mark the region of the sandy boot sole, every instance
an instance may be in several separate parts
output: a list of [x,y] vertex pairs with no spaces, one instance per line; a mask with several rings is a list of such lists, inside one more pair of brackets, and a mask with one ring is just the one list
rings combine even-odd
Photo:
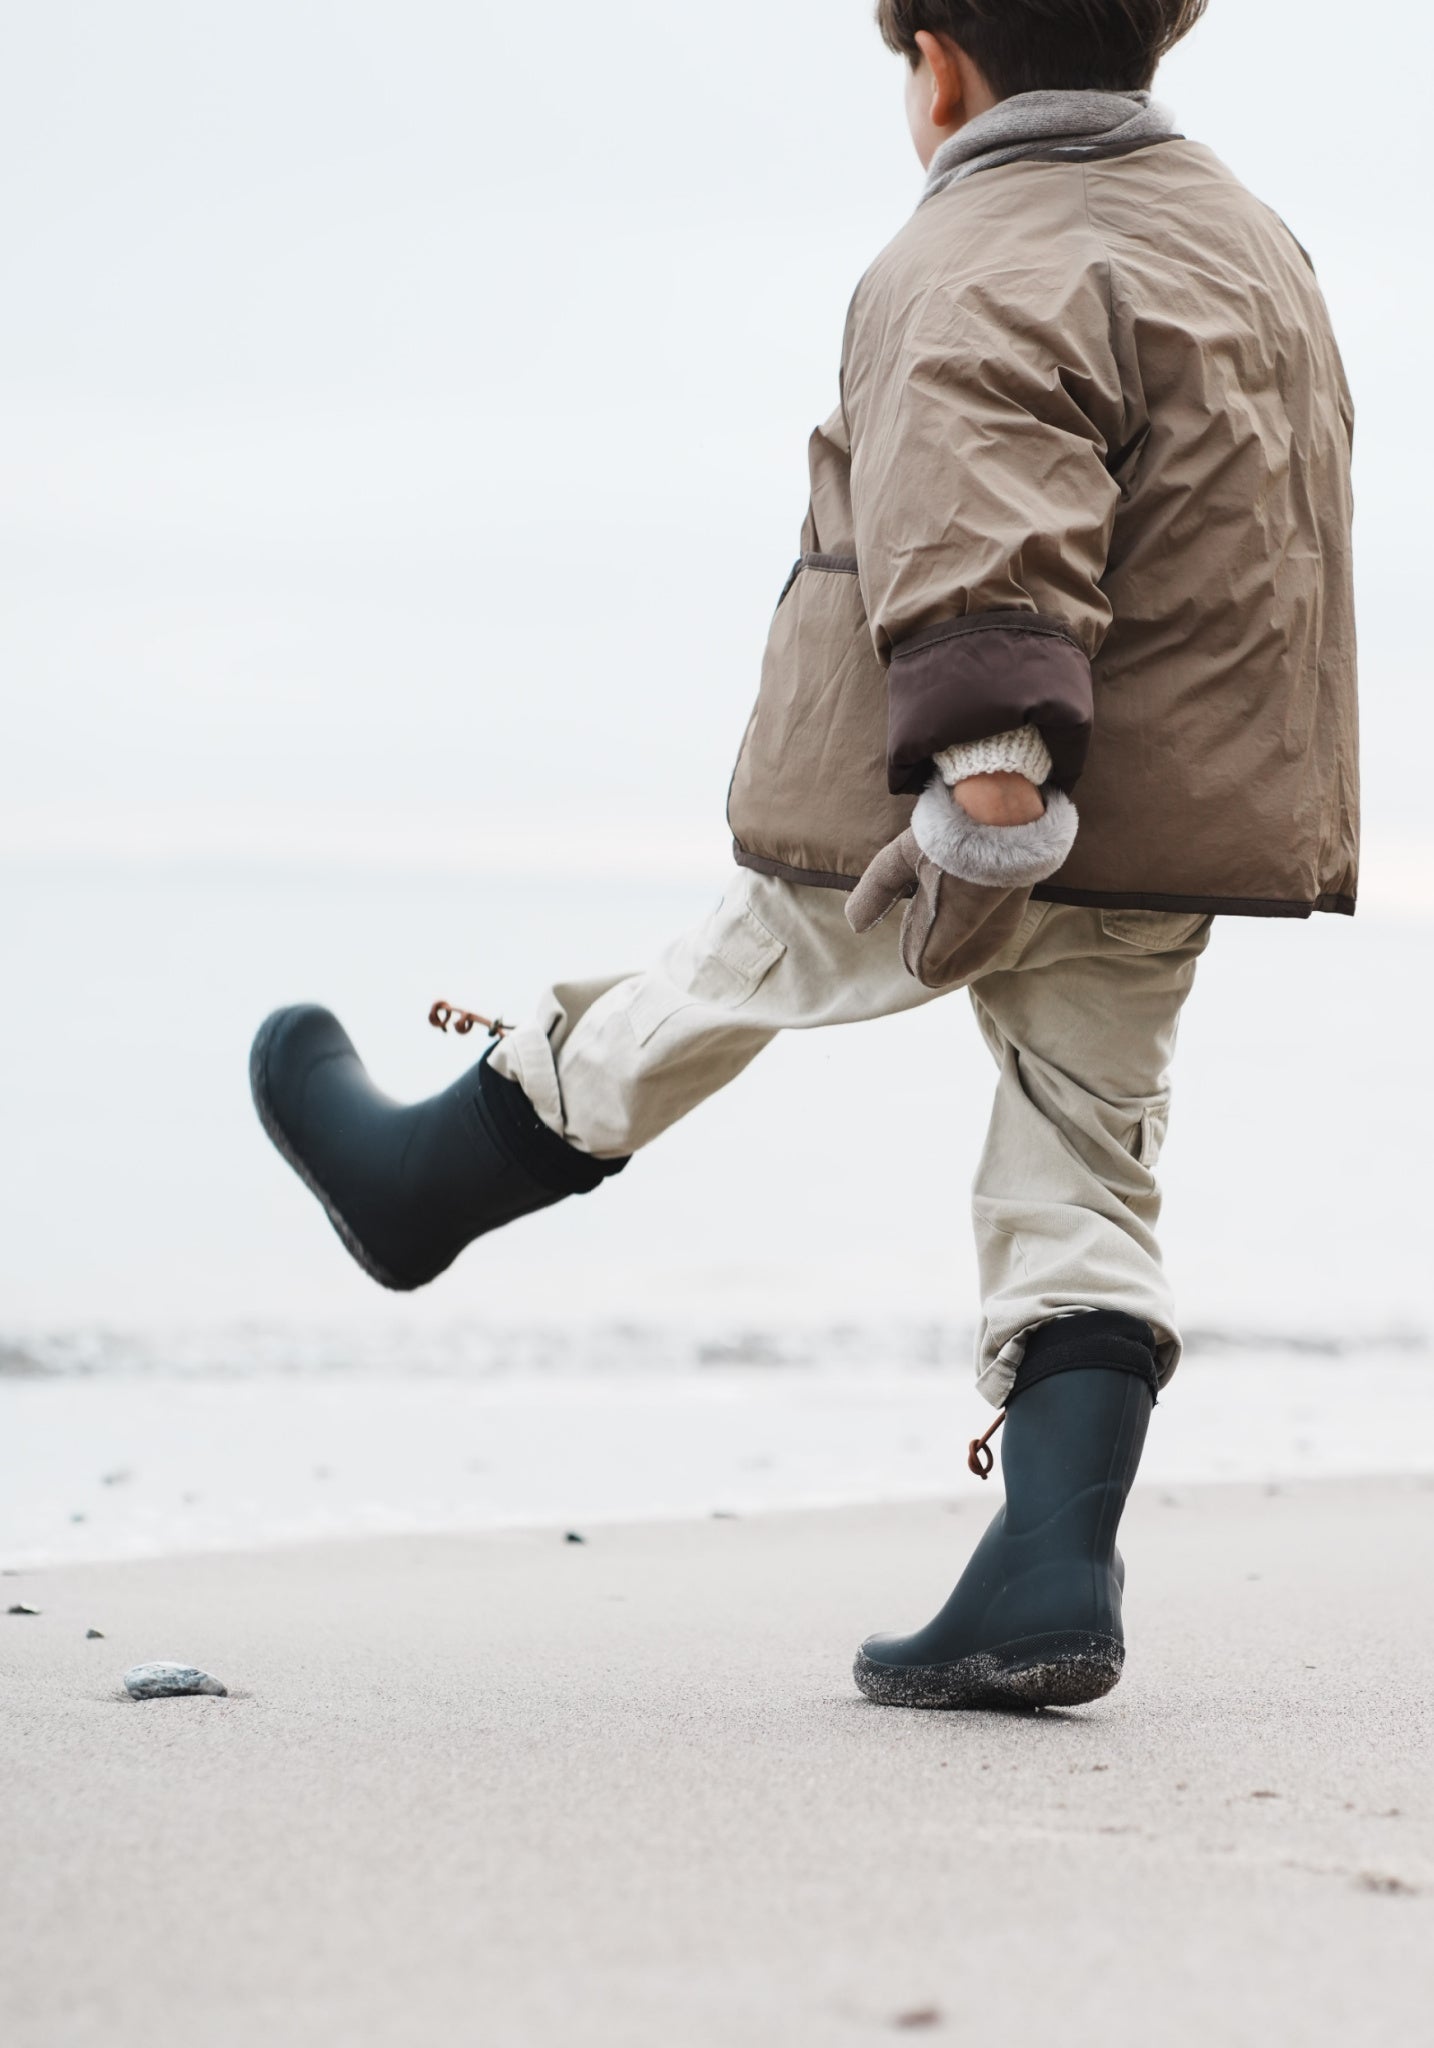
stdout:
[[1107,1695],[1120,1680],[1124,1659],[1124,1646],[1113,1637],[1081,1632],[1062,1632],[1018,1641],[947,1664],[894,1666],[876,1662],[859,1650],[854,1667],[855,1683],[866,1697],[879,1704],[920,1708],[1066,1707],[1086,1704]]

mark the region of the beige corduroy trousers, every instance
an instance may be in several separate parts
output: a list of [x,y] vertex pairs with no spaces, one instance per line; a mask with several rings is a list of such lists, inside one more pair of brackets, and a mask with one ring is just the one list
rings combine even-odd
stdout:
[[[1005,1399],[1032,1327],[1078,1308],[1112,1308],[1140,1317],[1157,1332],[1163,1378],[1175,1371],[1181,1345],[1156,1237],[1160,1198],[1155,1169],[1169,1114],[1169,1073],[1181,1010],[1211,930],[1208,916],[1031,903],[1014,937],[966,986],[999,1072],[991,1122],[972,1188],[982,1299],[977,1385],[994,1405]],[[637,975],[559,984],[544,997],[534,1022],[509,1034],[493,1054],[497,1070],[519,1083],[545,1122],[574,1145],[601,1158],[640,1149],[737,1075],[781,1031],[864,1021],[917,1007],[939,995],[912,979],[899,957],[899,912],[862,937],[847,926],[842,893],[792,884],[738,867],[718,908]]]

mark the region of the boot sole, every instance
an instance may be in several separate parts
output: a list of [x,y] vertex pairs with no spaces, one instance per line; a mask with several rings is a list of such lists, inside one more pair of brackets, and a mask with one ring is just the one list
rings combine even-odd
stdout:
[[280,1010],[269,1017],[259,1029],[251,1049],[249,1071],[252,1101],[262,1126],[277,1151],[323,1208],[327,1218],[349,1254],[370,1278],[389,1291],[409,1292],[422,1283],[400,1281],[369,1253],[338,1207],[291,1144],[270,1103],[267,1090],[267,1055],[278,1028],[288,1013]]
[[881,1705],[935,1709],[1070,1707],[1089,1703],[1110,1693],[1122,1676],[1124,1645],[1110,1636],[1081,1632],[1065,1632],[1024,1639],[941,1666],[891,1666],[877,1663],[858,1650],[853,1673],[858,1688],[869,1699]]

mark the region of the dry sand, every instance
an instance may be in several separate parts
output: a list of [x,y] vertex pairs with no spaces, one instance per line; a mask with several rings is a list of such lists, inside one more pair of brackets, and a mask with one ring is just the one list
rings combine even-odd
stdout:
[[[434,2039],[494,2048],[821,2048],[910,2032],[931,2040],[1127,2044],[1429,2043],[1434,1990],[1434,1812],[1429,1705],[1434,1685],[1434,1491],[1427,1480],[1141,1494],[1125,1523],[1131,1666],[1113,1698],[1081,1712],[1025,1718],[912,1714],[869,1707],[849,1687],[848,1655],[864,1631],[926,1619],[992,1506],[973,1484],[958,1510],[932,1505],[596,1531],[583,1547],[550,1533],[376,1540],[268,1554],[77,1567],[0,1580],[0,1607],[28,1599],[40,1617],[0,1617],[0,2031],[8,2048],[129,2047],[177,2034],[216,2048],[405,2048]],[[133,1704],[117,1688],[131,1662],[165,1656],[196,1660],[229,1682],[232,1697]]]

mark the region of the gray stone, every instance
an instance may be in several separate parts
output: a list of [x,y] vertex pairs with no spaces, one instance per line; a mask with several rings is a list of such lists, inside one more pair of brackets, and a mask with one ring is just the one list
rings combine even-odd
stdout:
[[192,1666],[170,1662],[155,1662],[134,1666],[124,1676],[124,1685],[134,1699],[146,1699],[204,1694],[227,1696],[227,1688],[221,1682]]
[[35,1616],[39,1614],[40,1610],[30,1605],[22,1603],[15,1603],[8,1608],[8,1614],[14,1616]]
[[95,1628],[91,1627],[86,1630],[86,1640],[104,1640],[103,1632]]

